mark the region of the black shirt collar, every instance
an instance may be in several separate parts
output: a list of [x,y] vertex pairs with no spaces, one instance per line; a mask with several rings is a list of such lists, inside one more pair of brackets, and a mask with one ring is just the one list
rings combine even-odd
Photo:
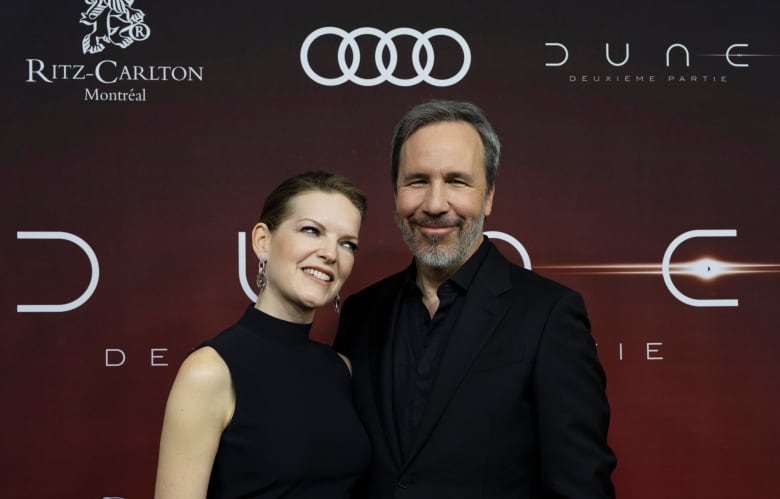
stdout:
[[[490,244],[487,237],[483,237],[482,243],[475,252],[447,281],[451,283],[464,292],[468,290],[479,270],[486,258],[489,251]],[[417,274],[416,261],[413,261],[405,273],[404,284],[406,290],[417,290]]]

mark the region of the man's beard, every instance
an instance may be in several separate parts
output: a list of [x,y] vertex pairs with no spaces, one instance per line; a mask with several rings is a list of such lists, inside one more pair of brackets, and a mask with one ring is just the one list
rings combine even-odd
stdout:
[[[454,269],[460,267],[469,257],[470,253],[482,236],[484,221],[484,206],[477,218],[470,221],[459,218],[448,220],[445,216],[415,218],[407,219],[395,214],[395,219],[405,241],[417,261],[424,266],[437,269]],[[426,226],[443,226],[456,227],[454,243],[454,247],[448,247],[447,243],[453,244],[450,239],[454,235],[450,233],[443,235],[427,235],[415,230],[415,227]]]

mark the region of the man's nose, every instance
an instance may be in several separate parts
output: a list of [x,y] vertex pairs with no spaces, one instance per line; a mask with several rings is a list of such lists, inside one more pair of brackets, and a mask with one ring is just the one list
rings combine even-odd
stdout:
[[447,212],[449,208],[447,189],[445,184],[441,182],[434,182],[428,188],[424,199],[422,209],[428,214],[434,216]]

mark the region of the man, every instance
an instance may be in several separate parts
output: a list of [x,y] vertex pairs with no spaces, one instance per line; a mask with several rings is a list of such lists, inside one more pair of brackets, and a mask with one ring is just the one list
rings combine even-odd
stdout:
[[480,110],[467,102],[432,101],[413,108],[396,127],[392,144],[392,176],[395,192],[397,223],[415,258],[410,267],[352,296],[343,307],[335,348],[352,358],[355,404],[373,444],[372,464],[353,497],[374,499],[395,498],[445,499],[472,498],[614,498],[611,474],[616,460],[606,441],[609,416],[604,373],[599,363],[582,299],[577,293],[508,262],[482,233],[484,220],[491,212],[500,147],[498,138]]

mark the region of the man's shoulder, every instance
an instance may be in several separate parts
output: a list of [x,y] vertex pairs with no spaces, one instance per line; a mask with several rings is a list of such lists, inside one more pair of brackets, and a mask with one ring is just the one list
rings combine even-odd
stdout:
[[551,292],[560,293],[570,293],[574,291],[569,287],[559,282],[538,273],[532,270],[529,270],[514,264],[512,264],[512,276],[514,281],[523,283],[523,284],[547,290]]
[[407,270],[403,270],[373,283],[362,289],[349,297],[349,301],[360,301],[371,300],[384,297],[388,295],[393,295],[397,294],[400,288],[404,283]]
[[333,345],[335,350],[346,355],[352,359],[355,354],[355,344],[360,342],[362,338],[366,338],[373,334],[371,327],[367,327],[366,321],[370,322],[378,315],[384,315],[390,313],[400,290],[405,280],[405,271],[401,271],[374,283],[348,297],[345,301],[340,314],[338,333]]
[[[508,276],[511,284],[511,288],[515,291],[531,291],[537,295],[556,296],[561,296],[571,294],[576,292],[565,285],[514,263],[508,260],[497,248],[493,248],[494,250],[488,257],[487,265],[497,272],[503,273]],[[480,275],[484,278],[490,279],[490,272],[486,272],[484,266]]]

